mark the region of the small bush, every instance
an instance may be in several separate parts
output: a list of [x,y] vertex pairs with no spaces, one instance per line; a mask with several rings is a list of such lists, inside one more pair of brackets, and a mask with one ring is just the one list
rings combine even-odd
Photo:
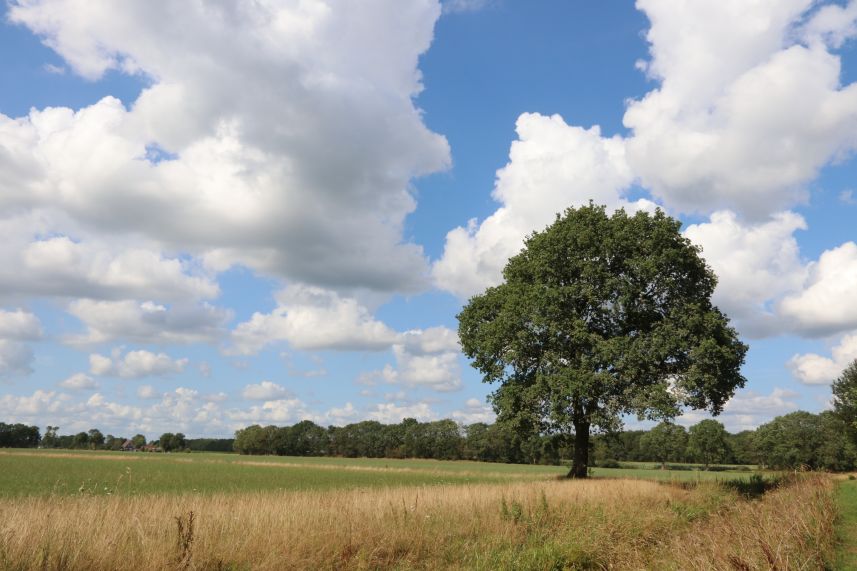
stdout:
[[754,498],[759,497],[771,490],[778,488],[783,482],[784,477],[776,476],[769,479],[757,474],[753,474],[747,479],[741,478],[724,482],[722,485],[727,488],[731,489],[748,498]]

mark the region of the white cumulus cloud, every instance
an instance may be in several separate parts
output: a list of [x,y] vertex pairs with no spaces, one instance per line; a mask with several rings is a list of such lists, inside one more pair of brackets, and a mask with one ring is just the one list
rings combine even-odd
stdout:
[[145,350],[134,350],[122,354],[120,350],[114,350],[111,356],[96,354],[90,354],[90,370],[92,374],[103,376],[112,376],[127,379],[135,379],[154,376],[162,376],[183,373],[189,361],[187,358],[175,359],[164,353],[155,353]]
[[813,385],[827,385],[837,378],[848,365],[857,358],[857,333],[844,336],[832,349],[830,357],[826,357],[815,353],[797,354],[792,357],[787,364],[796,378],[803,383]]
[[286,341],[295,349],[313,350],[321,349],[378,351],[388,349],[397,337],[396,332],[374,318],[369,310],[356,299],[342,296],[334,292],[315,287],[293,285],[280,292],[277,297],[278,307],[269,314],[255,313],[250,319],[238,325],[231,333],[231,345],[226,351],[235,354],[255,354],[268,344],[279,341]]
[[456,332],[444,327],[434,327],[423,330],[410,330],[400,335],[392,347],[396,365],[386,364],[382,369],[363,373],[355,380],[358,384],[373,386],[379,383],[400,384],[413,388],[426,388],[440,392],[446,392],[460,390],[462,386],[460,362],[460,350]]
[[817,262],[809,264],[808,269],[809,276],[805,285],[802,289],[785,297],[780,304],[780,311],[786,318],[795,321],[795,329],[810,335],[827,335],[857,328],[857,296],[854,289],[857,284],[857,243],[848,242],[838,247],[823,252]]
[[257,384],[252,384],[246,385],[242,392],[243,398],[249,400],[275,400],[292,396],[291,392],[282,386],[270,381],[263,381]]
[[[426,127],[413,98],[423,89],[417,60],[429,47],[441,8],[437,0],[382,0],[363,5],[346,0],[228,4],[143,1],[98,5],[65,0],[11,2],[8,19],[30,29],[63,58],[71,71],[94,81],[110,70],[145,77],[148,83],[137,100],[127,106],[111,96],[86,107],[35,109],[20,119],[0,115],[0,213],[54,209],[99,235],[136,236],[197,257],[217,271],[239,263],[269,275],[332,288],[360,287],[380,291],[415,291],[426,285],[427,265],[421,247],[403,239],[403,220],[416,207],[409,183],[414,177],[444,169],[450,164],[448,143]],[[207,283],[187,284],[188,276],[174,285],[207,288]],[[75,275],[86,275],[86,267],[77,266]],[[146,260],[122,260],[137,267]],[[158,263],[162,270],[172,271],[170,263]]]
[[[857,142],[857,84],[840,84],[841,60],[822,42],[800,43],[800,35],[794,31],[816,3],[812,0],[766,0],[755,2],[732,0],[710,3],[694,2],[676,3],[669,0],[640,0],[637,4],[652,22],[647,34],[652,58],[645,65],[650,76],[660,81],[659,87],[629,104],[623,123],[633,131],[627,142],[628,161],[645,186],[672,208],[687,212],[708,212],[727,208],[758,218],[807,200],[806,186],[827,163],[853,150]],[[809,29],[818,21],[810,17]]]
[[420,403],[408,404],[382,403],[377,404],[368,412],[368,419],[375,420],[387,424],[399,423],[405,418],[413,418],[421,422],[433,421],[438,419],[438,415],[427,403],[419,402]]
[[207,303],[193,304],[178,303],[168,306],[149,301],[141,303],[133,300],[113,301],[100,301],[81,299],[70,303],[67,311],[82,322],[85,327],[85,333],[69,336],[65,341],[77,345],[87,345],[122,340],[138,343],[156,343],[163,344],[209,342],[215,341],[225,333],[225,323],[231,316],[230,312],[213,306]]
[[718,276],[718,284],[714,298],[715,303],[736,320],[740,331],[746,335],[762,336],[782,331],[782,324],[773,302],[784,295],[802,289],[807,273],[794,233],[807,227],[803,217],[791,212],[782,212],[761,223],[748,223],[729,210],[712,213],[709,221],[689,226],[683,233],[694,243],[702,247],[702,255]]
[[98,385],[93,378],[83,373],[76,373],[58,383],[58,386],[68,389],[77,390],[84,390],[97,389]]

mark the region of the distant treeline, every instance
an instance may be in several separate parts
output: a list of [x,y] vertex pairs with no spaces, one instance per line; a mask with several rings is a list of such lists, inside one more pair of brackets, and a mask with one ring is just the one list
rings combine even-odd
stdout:
[[[499,423],[461,425],[451,420],[427,422],[406,419],[397,424],[364,421],[343,426],[322,427],[310,421],[282,427],[253,425],[237,431],[234,439],[187,439],[182,433],[164,433],[158,440],[148,441],[142,433],[129,438],[103,434],[97,429],[70,435],[57,435],[58,427],[48,426],[43,437],[36,426],[0,423],[0,447],[93,449],[120,450],[128,448],[138,450],[231,452],[259,455],[366,457],[375,458],[417,458],[539,464],[561,464],[573,455],[572,440],[558,435],[538,435],[523,437],[510,427]],[[620,462],[645,461],[661,463],[750,464],[774,468],[809,468],[835,471],[852,470],[857,466],[857,435],[854,428],[831,412],[816,414],[800,411],[778,417],[756,429],[730,434],[715,420],[704,420],[689,428],[663,422],[650,430],[634,430],[596,435],[592,440],[592,454],[596,465],[610,466]]]
[[137,434],[131,437],[117,436],[110,434],[105,435],[97,428],[84,432],[62,435],[58,434],[59,427],[47,426],[43,436],[38,427],[21,424],[7,424],[0,421],[0,447],[17,448],[42,448],[108,450],[118,451],[122,450],[187,451],[233,452],[233,439],[219,439],[209,438],[187,439],[183,433],[164,433],[158,439],[149,441],[143,434]]
[[196,439],[186,439],[187,448],[192,451],[205,452],[234,452],[234,439],[232,438],[223,439],[209,438],[200,438]]
[[[374,421],[365,421],[344,426],[324,428],[308,421],[285,427],[254,425],[236,432],[234,446],[240,454],[273,454],[277,455],[457,459],[512,463],[561,464],[573,455],[572,440],[561,436],[537,435],[524,439],[513,429],[498,423],[492,424],[478,423],[462,426],[450,420],[421,423],[412,418],[397,424],[384,424]],[[592,440],[592,454],[597,465],[614,465],[619,462],[648,461],[661,463],[742,464],[760,465],[772,468],[806,468],[838,471],[854,469],[857,464],[857,433],[831,412],[816,414],[800,411],[778,417],[756,429],[731,434],[716,420],[704,420],[688,429],[671,423],[662,423],[650,430],[636,430],[596,435]]]
[[776,469],[793,469],[802,467],[832,471],[844,471],[857,469],[857,432],[830,411],[814,414],[803,411],[797,411],[774,419],[756,429],[730,433],[723,431],[718,437],[717,421],[705,420],[687,430],[680,426],[663,423],[648,431],[634,430],[596,436],[593,452],[598,463],[617,461],[652,461],[664,463],[678,463],[691,462],[729,464],[750,464]]
[[398,424],[385,424],[375,421],[364,421],[339,427],[335,426],[324,428],[310,421],[304,421],[286,427],[252,425],[235,433],[234,449],[241,454],[267,454],[301,456],[330,456],[384,458],[423,458],[447,460],[467,459],[496,462],[557,464],[561,462],[564,439],[556,436],[535,436],[523,439],[513,429],[502,425],[478,423],[462,426],[450,419],[422,423],[409,417]]
[[21,424],[8,424],[0,422],[0,447],[19,448],[30,448],[38,446],[41,439],[38,427]]

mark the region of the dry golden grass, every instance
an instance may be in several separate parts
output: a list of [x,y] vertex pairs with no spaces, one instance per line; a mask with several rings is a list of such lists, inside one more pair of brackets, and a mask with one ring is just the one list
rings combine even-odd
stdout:
[[[819,568],[795,565],[798,559],[812,561],[823,551],[827,512],[815,510],[831,496],[829,483],[808,479],[757,502],[745,502],[711,484],[688,490],[637,480],[564,481],[313,492],[267,492],[197,496],[181,495],[16,498],[0,500],[0,569],[141,569],[693,569],[756,569],[762,540],[780,555],[781,570]],[[721,566],[733,552],[749,567]]]
[[[142,454],[137,455],[131,454],[114,454],[112,455],[104,454],[84,456],[79,452],[59,452],[51,450],[48,457],[55,458],[81,459],[81,458],[101,460],[118,461],[122,462],[127,461],[134,461],[147,457]],[[2,449],[0,452],[0,457],[10,458],[19,457],[45,456],[45,452],[37,449]]]
[[767,494],[761,500],[733,503],[690,528],[659,549],[661,556],[661,566],[656,568],[687,570],[722,570],[739,571],[762,570],[830,570],[834,555],[835,541],[834,525],[837,514],[833,479],[827,475],[807,474],[799,477],[793,482]]

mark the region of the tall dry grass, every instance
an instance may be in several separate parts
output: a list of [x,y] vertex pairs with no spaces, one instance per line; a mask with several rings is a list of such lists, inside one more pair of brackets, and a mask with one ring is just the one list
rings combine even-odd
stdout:
[[757,570],[818,570],[831,569],[834,556],[835,540],[834,525],[837,515],[832,477],[819,474],[805,474],[797,476],[778,489],[770,492],[759,500],[734,502],[694,525],[657,548],[647,566],[657,569],[746,571]]
[[[604,480],[314,492],[243,493],[202,496],[62,497],[0,499],[0,569],[136,570],[173,569],[626,569],[688,568],[745,569],[719,566],[733,552],[754,569],[761,547],[749,540],[755,533],[782,556],[783,570],[814,567],[790,567],[804,548],[816,555],[825,542],[827,511],[817,512],[816,504],[826,504],[830,486],[810,480],[780,491],[757,503],[738,501],[736,495],[708,484],[689,491],[645,481]],[[775,525],[776,517],[789,525]],[[790,539],[777,540],[784,532]]]

